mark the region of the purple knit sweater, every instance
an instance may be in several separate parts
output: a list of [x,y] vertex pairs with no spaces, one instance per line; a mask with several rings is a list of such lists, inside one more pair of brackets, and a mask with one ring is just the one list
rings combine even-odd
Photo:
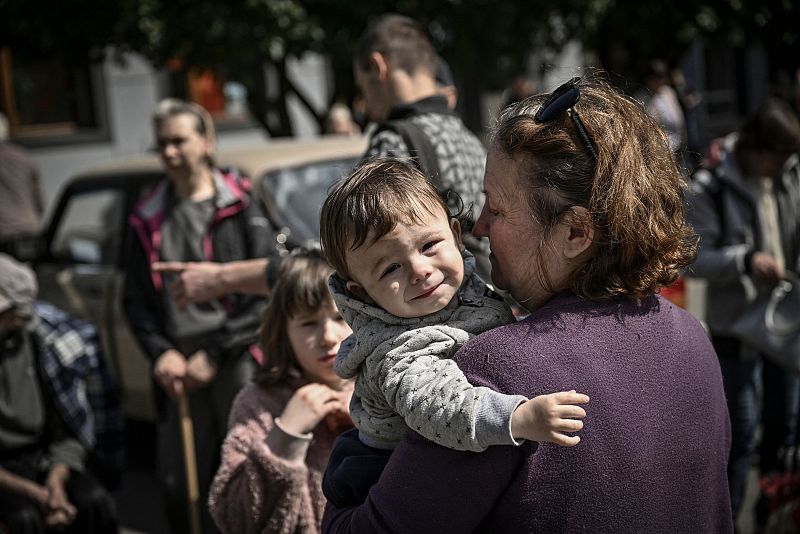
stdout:
[[520,447],[495,446],[482,453],[459,452],[440,447],[414,434],[405,439],[394,453],[378,484],[373,487],[364,506],[339,510],[328,504],[323,525],[324,532],[375,532],[630,533],[732,533],[726,469],[730,438],[729,422],[717,358],[702,327],[689,314],[664,299],[584,301],[567,292],[556,297],[524,321],[492,330],[472,340],[456,357],[472,383],[528,397],[571,388],[590,396],[581,443],[573,448],[528,443]]

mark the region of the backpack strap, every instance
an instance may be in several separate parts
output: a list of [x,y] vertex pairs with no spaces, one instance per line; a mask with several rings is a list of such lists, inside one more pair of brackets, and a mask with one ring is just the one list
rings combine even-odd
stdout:
[[401,136],[408,148],[411,159],[420,171],[427,176],[438,190],[443,192],[443,185],[437,156],[434,148],[428,137],[422,130],[422,129],[408,118],[387,121],[381,125],[378,131],[385,130],[389,130],[394,132]]
[[719,172],[716,166],[704,167],[698,170],[695,176],[695,180],[702,183],[703,189],[707,192],[713,203],[720,229],[720,239],[725,235],[725,220],[723,196],[723,184],[719,176]]

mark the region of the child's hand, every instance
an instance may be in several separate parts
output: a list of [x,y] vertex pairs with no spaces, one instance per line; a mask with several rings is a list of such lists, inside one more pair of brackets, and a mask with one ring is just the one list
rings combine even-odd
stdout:
[[331,412],[345,410],[342,394],[323,384],[317,383],[312,383],[303,386],[296,390],[286,405],[280,417],[280,425],[285,431],[298,435],[303,435],[313,431],[316,426]]
[[547,395],[538,396],[519,405],[512,415],[511,428],[514,439],[524,439],[540,442],[550,442],[565,446],[573,446],[579,443],[581,437],[564,435],[563,432],[573,432],[581,430],[583,426],[582,418],[586,415],[585,409],[575,405],[589,402],[589,397],[571,390]]

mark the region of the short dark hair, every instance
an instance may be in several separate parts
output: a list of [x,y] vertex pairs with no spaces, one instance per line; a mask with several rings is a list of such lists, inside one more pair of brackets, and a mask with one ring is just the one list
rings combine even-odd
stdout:
[[[537,245],[541,251],[550,232],[563,217],[571,213],[570,207],[579,206],[588,210],[595,233],[595,253],[573,276],[569,283],[574,293],[585,298],[599,298],[619,295],[638,298],[652,294],[677,279],[680,269],[691,263],[696,255],[697,237],[684,219],[683,194],[686,184],[678,169],[665,136],[657,124],[637,102],[626,96],[596,75],[579,81],[580,99],[574,107],[597,147],[597,160],[593,158],[566,112],[552,121],[540,123],[534,119],[535,114],[548,98],[548,94],[533,96],[510,106],[503,111],[493,132],[491,146],[515,161],[528,188],[528,203],[533,217],[543,228],[542,239]],[[545,267],[543,257],[539,254],[543,286],[552,289]]]
[[437,64],[437,55],[425,30],[418,22],[409,17],[396,14],[385,14],[374,20],[368,27],[357,43],[355,57],[355,62],[361,70],[368,70],[370,55],[374,52],[379,52],[387,56],[395,67],[408,73],[413,74],[421,70],[434,76]]
[[743,153],[748,151],[765,150],[790,153],[800,151],[800,123],[797,116],[785,102],[774,98],[770,98],[745,120],[738,131],[738,137],[735,149],[737,156],[740,160]]
[[420,221],[424,212],[434,214],[439,210],[450,216],[447,204],[432,182],[411,163],[393,158],[381,157],[365,161],[346,178],[336,184],[324,202],[320,213],[320,236],[322,248],[331,265],[342,278],[352,280],[346,261],[348,251],[357,249],[371,239],[378,239],[392,231],[398,223]]

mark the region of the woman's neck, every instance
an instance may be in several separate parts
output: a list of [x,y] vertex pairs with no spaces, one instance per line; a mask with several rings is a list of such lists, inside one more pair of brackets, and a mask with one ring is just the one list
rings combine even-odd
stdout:
[[197,202],[213,197],[215,193],[215,189],[212,170],[207,167],[203,168],[191,174],[187,177],[178,179],[173,181],[176,194],[182,198],[191,200]]

